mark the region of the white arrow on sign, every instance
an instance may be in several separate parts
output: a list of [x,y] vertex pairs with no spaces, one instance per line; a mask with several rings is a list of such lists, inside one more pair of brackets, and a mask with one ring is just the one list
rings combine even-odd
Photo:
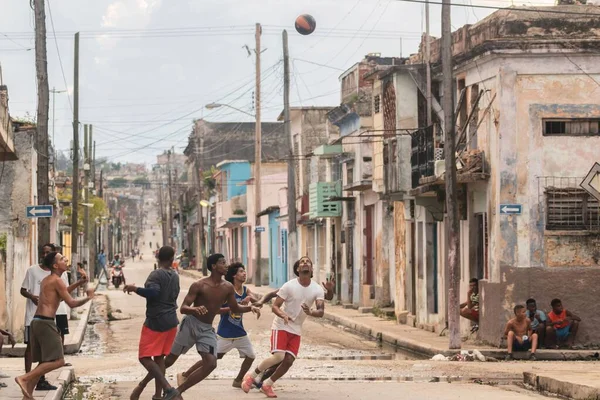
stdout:
[[515,212],[519,212],[521,208],[515,207],[504,206],[502,209],[502,210],[504,213]]
[[49,215],[51,214],[51,210],[45,209],[38,209],[34,208],[29,211],[29,214],[36,215]]

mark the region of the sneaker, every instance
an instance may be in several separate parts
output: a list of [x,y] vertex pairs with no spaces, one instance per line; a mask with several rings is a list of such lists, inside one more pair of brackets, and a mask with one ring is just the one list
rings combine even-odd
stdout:
[[479,326],[478,324],[474,324],[472,327],[470,333],[471,331],[471,335],[472,334],[478,331],[479,330]]
[[277,396],[273,390],[272,386],[263,384],[260,390],[263,393],[269,398],[277,398]]
[[537,358],[535,353],[531,353],[529,357],[529,360],[532,361],[537,361]]
[[510,353],[506,355],[505,360],[506,361],[510,361],[514,360],[512,353]]
[[10,376],[1,371],[0,372],[0,379],[9,378]]
[[163,400],[172,400],[177,398],[180,397],[180,394],[176,388],[169,388],[164,391],[165,395],[164,394]]
[[40,391],[52,391],[57,390],[57,387],[53,385],[52,385],[46,380],[42,381],[39,381],[35,389],[35,390]]
[[246,374],[241,384],[241,389],[247,394],[255,383],[254,380],[250,374]]
[[241,388],[242,381],[240,380],[235,380],[234,378],[232,385],[232,387],[239,388]]

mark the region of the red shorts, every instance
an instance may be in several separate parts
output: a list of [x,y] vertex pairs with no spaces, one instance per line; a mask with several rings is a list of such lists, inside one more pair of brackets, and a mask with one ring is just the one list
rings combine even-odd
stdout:
[[272,330],[271,341],[271,353],[279,352],[283,352],[291,354],[295,357],[297,357],[300,345],[301,340],[301,336],[282,330]]
[[143,358],[161,356],[165,356],[169,354],[177,333],[178,328],[176,327],[168,331],[164,332],[153,331],[144,325],[142,329],[139,345],[139,358]]

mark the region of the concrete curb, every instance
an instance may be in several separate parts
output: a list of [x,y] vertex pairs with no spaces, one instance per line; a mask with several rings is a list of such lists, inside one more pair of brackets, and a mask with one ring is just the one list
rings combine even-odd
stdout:
[[579,400],[585,400],[600,399],[600,390],[596,387],[565,381],[562,381],[557,379],[528,372],[524,372],[524,383],[537,391],[566,397],[570,399]]
[[[65,343],[64,350],[65,354],[74,354],[78,353],[84,339],[87,326],[91,312],[91,308],[93,303],[93,299],[80,308],[84,312],[78,313],[81,319],[75,320],[69,320],[71,333],[65,338]],[[26,348],[26,344],[19,343],[14,348],[4,345],[1,355],[11,357],[23,357]],[[95,289],[98,288],[99,283],[95,283]]]
[[49,391],[43,398],[43,400],[61,400],[67,389],[74,380],[75,376],[73,368],[69,368],[62,371],[61,372],[56,382],[52,382],[57,386],[57,390],[53,391]]

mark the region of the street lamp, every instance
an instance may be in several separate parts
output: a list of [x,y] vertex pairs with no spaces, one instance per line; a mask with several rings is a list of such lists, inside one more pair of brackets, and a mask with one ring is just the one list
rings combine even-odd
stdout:
[[227,104],[214,103],[210,103],[205,106],[205,108],[210,110],[222,107],[227,107],[255,118],[256,117],[255,115],[235,107]]

